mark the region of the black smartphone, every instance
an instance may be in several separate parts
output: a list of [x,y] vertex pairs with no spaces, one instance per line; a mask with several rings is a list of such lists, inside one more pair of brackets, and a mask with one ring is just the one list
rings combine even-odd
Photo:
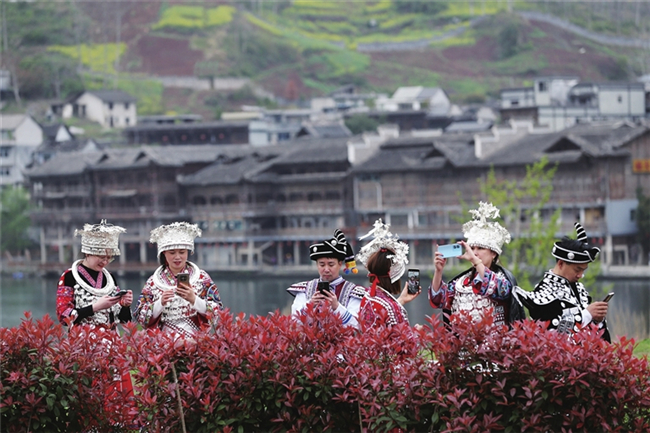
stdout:
[[322,294],[324,295],[325,293],[323,292],[328,291],[332,290],[330,288],[329,282],[319,281],[317,286],[317,290]]
[[407,286],[408,293],[412,294],[416,294],[418,292],[420,285],[420,273],[419,269],[408,269],[407,274],[407,280],[408,288]]
[[189,274],[187,273],[180,273],[176,275],[178,283],[188,283],[189,281]]
[[120,290],[120,291],[115,293],[113,296],[117,296],[121,297],[125,295],[129,291],[125,290]]
[[602,302],[609,302],[609,300],[613,297],[615,293],[614,292],[610,292],[603,300]]

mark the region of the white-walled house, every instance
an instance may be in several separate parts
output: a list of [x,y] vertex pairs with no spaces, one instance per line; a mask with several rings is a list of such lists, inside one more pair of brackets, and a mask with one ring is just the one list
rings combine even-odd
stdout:
[[535,79],[533,87],[504,89],[500,90],[501,98],[501,121],[521,119],[530,119],[539,125],[549,128],[553,131],[559,131],[581,122],[608,120],[627,120],[636,121],[644,118],[646,114],[646,91],[643,83],[580,83],[577,77],[542,77]]
[[375,104],[377,109],[381,111],[419,110],[423,109],[427,110],[430,114],[441,116],[448,115],[451,108],[451,103],[445,91],[438,87],[430,88],[419,86],[399,87],[389,99],[382,95],[376,99]]
[[13,185],[21,184],[24,180],[23,175],[23,170],[31,161],[33,151],[43,142],[43,131],[41,127],[31,116],[22,114],[13,114],[11,115],[0,115],[0,186]]
[[122,128],[137,125],[137,114],[136,99],[127,93],[120,90],[93,90],[84,92],[68,101],[59,107],[53,107],[55,112],[65,118],[75,117],[84,118],[97,122],[107,128]]

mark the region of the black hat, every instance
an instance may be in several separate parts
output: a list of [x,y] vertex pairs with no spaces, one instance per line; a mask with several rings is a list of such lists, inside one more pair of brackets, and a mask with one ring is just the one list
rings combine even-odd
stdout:
[[594,247],[590,247],[587,241],[587,235],[580,223],[576,222],[575,224],[577,236],[576,240],[565,237],[561,241],[555,242],[552,252],[553,256],[568,263],[589,263],[595,261],[601,249]]
[[349,245],[348,244],[344,234],[337,228],[334,233],[334,237],[331,239],[316,243],[310,246],[310,259],[315,261],[321,258],[334,258],[340,261],[346,260]]

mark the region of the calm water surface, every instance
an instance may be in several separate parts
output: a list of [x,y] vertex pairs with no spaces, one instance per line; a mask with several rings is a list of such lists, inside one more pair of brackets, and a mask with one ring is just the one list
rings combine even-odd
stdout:
[[[286,292],[286,288],[293,283],[308,278],[282,277],[266,277],[255,275],[250,277],[230,276],[221,277],[216,273],[212,275],[218,287],[224,304],[234,314],[242,312],[248,315],[266,315],[277,310],[285,314],[289,313],[293,297]],[[610,289],[617,293],[610,303],[610,311],[608,315],[609,328],[613,335],[625,335],[639,339],[650,337],[650,284],[645,280],[600,280],[592,292],[597,298]],[[26,277],[22,279],[15,279],[10,276],[3,276],[0,282],[0,327],[14,327],[19,325],[24,316],[25,311],[30,311],[34,318],[40,318],[47,313],[55,319],[56,291],[58,276],[42,277]],[[427,316],[438,315],[440,310],[433,310],[429,305],[425,292],[407,306],[411,324],[426,323]],[[115,277],[120,287],[133,290],[136,300],[147,277]],[[367,280],[365,276],[356,275],[349,279],[359,284],[367,285]],[[431,282],[423,279],[423,286]]]

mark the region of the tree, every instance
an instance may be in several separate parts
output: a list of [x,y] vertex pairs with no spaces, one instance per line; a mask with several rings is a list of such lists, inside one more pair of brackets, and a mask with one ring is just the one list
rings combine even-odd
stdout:
[[[541,275],[547,269],[551,258],[550,254],[559,226],[560,207],[546,218],[541,216],[545,211],[544,206],[549,202],[553,187],[552,181],[558,166],[549,166],[548,160],[544,157],[540,161],[526,167],[526,176],[521,180],[497,180],[493,167],[481,185],[481,191],[487,199],[500,209],[500,213],[513,239],[505,248],[501,259],[517,277],[519,285],[526,290],[530,290],[534,287],[530,279]],[[530,225],[524,234],[521,229],[521,222],[526,222]],[[525,202],[528,206],[522,207]]]
[[642,188],[640,186],[637,190],[638,206],[636,212],[636,220],[638,231],[638,238],[644,253],[644,257],[648,257],[650,254],[650,197],[644,195]]
[[396,10],[401,13],[419,13],[433,15],[439,14],[448,8],[447,2],[437,1],[425,1],[403,0],[394,0],[393,4]]
[[0,194],[0,251],[18,252],[30,245],[30,241],[27,235],[27,230],[30,225],[29,210],[30,208],[28,192],[22,187],[6,187]]
[[362,114],[356,114],[345,119],[345,124],[352,133],[356,135],[368,131],[376,131],[377,127],[380,125],[380,121]]

